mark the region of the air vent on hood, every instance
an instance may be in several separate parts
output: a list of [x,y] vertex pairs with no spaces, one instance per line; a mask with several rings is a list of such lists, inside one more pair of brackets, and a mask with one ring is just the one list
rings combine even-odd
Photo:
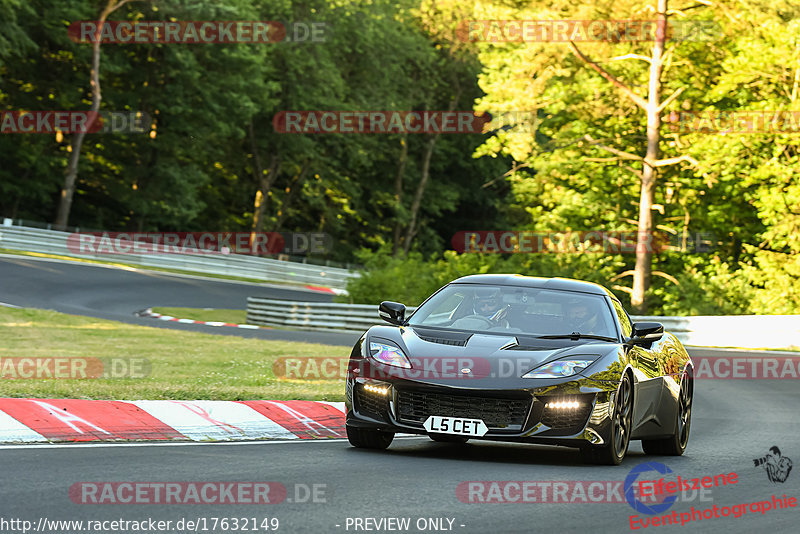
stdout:
[[466,346],[466,345],[468,339],[449,339],[437,337],[429,337],[419,335],[420,339],[429,342],[447,345],[456,346]]
[[472,335],[471,333],[465,332],[444,331],[436,329],[427,329],[416,327],[414,327],[414,333],[421,339],[428,342],[454,346],[465,346]]
[[555,349],[557,347],[549,346],[550,347],[544,346],[523,345],[517,344],[511,344],[513,345],[508,345],[502,348],[502,350],[528,351],[550,351]]

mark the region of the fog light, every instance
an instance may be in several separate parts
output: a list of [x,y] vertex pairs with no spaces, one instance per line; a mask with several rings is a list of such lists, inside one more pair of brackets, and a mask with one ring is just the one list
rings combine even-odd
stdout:
[[384,387],[376,386],[368,384],[364,384],[364,389],[369,392],[381,395],[387,395],[389,392],[389,387]]
[[572,409],[580,407],[580,403],[577,401],[573,401],[565,400],[563,401],[552,401],[547,403],[545,407],[547,408],[560,409]]

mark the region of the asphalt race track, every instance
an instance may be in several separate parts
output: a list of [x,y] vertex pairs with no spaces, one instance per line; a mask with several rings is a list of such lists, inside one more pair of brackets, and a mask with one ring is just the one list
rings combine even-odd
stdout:
[[[584,466],[573,449],[472,441],[466,445],[438,444],[426,438],[398,438],[386,452],[355,450],[344,440],[299,440],[291,442],[59,445],[0,446],[0,532],[22,532],[1,520],[25,520],[36,526],[39,520],[171,520],[202,520],[210,533],[212,518],[255,518],[260,527],[264,518],[278,518],[278,532],[392,532],[362,521],[357,529],[355,519],[409,518],[412,532],[456,531],[465,533],[630,532],[629,516],[654,517],[636,513],[628,503],[591,503],[573,495],[568,502],[467,503],[460,500],[455,488],[465,481],[624,481],[631,469],[648,460],[663,463],[676,475],[690,479],[736,472],[738,483],[699,494],[693,492],[658,516],[717,506],[721,508],[779,497],[800,497],[800,466],[782,483],[770,482],[764,469],[754,466],[753,459],[764,456],[772,446],[779,446],[784,456],[800,463],[800,391],[795,380],[704,380],[696,382],[691,436],[687,453],[681,457],[644,456],[639,443],[633,442],[628,456],[620,467]],[[133,316],[134,311],[151,306],[243,308],[245,297],[256,294],[303,300],[327,300],[329,296],[291,289],[223,282],[66,263],[3,257],[0,261],[0,302],[98,317],[157,327],[168,327],[222,334],[225,329],[190,325],[177,325]],[[79,504],[70,499],[69,488],[78,482],[278,482],[287,489],[286,500],[273,504]],[[797,532],[800,507],[765,512],[749,511],[741,517],[703,519],[680,526],[650,526],[646,532]],[[254,331],[233,331],[232,335],[345,343],[355,336],[262,330]],[[429,519],[442,521],[418,530],[416,521]],[[640,477],[649,480],[662,476],[651,472]],[[308,495],[315,484],[318,491],[316,501]],[[521,499],[519,491],[502,498]],[[50,528],[52,532],[77,532]]]
[[19,256],[1,255],[0,260],[0,302],[23,307],[46,309],[148,326],[247,337],[301,341],[352,346],[359,336],[350,334],[259,329],[255,330],[225,328],[191,324],[171,323],[134,315],[138,311],[154,306],[199,308],[245,309],[248,295],[290,300],[324,302],[333,300],[331,295],[302,289],[184,276],[145,270],[131,270],[85,263],[35,259]]
[[[697,383],[692,432],[687,453],[682,457],[645,457],[636,441],[621,467],[582,466],[577,453],[565,448],[471,442],[466,445],[437,444],[425,438],[397,439],[386,452],[358,451],[342,440],[231,444],[62,446],[17,446],[0,452],[3,468],[0,500],[4,514],[37,522],[39,518],[85,520],[154,518],[168,520],[226,517],[278,517],[281,532],[355,532],[345,528],[347,518],[410,517],[412,526],[420,518],[451,518],[454,532],[474,533],[489,532],[629,532],[629,516],[635,512],[627,503],[533,503],[467,504],[457,499],[456,488],[461,481],[623,481],[630,470],[647,459],[661,462],[686,479],[736,472],[739,483],[720,488],[686,502],[676,502],[668,513],[768,500],[774,495],[800,496],[800,472],[791,473],[785,483],[771,483],[763,469],[754,467],[753,458],[763,456],[772,445],[779,445],[784,456],[799,460],[800,394],[794,381],[705,380]],[[84,481],[249,481],[278,482],[287,487],[287,498],[304,497],[313,484],[325,484],[317,502],[285,502],[268,505],[168,505],[74,504],[68,495],[70,485]],[[646,531],[759,532],[796,532],[800,508],[703,520],[701,524],[661,527],[650,526]]]

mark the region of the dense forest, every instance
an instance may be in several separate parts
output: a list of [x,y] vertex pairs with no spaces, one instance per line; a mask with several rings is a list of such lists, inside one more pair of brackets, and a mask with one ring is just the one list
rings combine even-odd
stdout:
[[[365,265],[364,275],[351,285],[349,300],[373,303],[387,297],[413,304],[453,277],[479,272],[506,272],[587,279],[607,285],[641,314],[800,314],[800,51],[800,4],[783,0],[603,0],[578,4],[562,0],[394,0],[150,0],[0,0],[0,111],[91,110],[145,113],[151,123],[137,133],[0,134],[0,216],[95,229],[142,231],[277,231],[326,232],[335,244],[323,259]],[[286,35],[269,43],[80,42],[68,30],[76,21],[278,21]],[[481,132],[285,133],[274,121],[286,111],[330,111],[473,112],[498,119]],[[673,246],[631,253],[609,250],[564,250],[463,252],[453,238],[466,231],[525,232],[544,235],[594,232],[664,234]],[[565,25],[566,38],[517,37],[507,26],[474,21],[654,21],[653,38],[616,31],[595,39],[582,24]],[[729,126],[749,113],[762,123]],[[692,247],[693,236],[703,235],[710,247]],[[313,40],[305,30],[313,25],[320,31]]]

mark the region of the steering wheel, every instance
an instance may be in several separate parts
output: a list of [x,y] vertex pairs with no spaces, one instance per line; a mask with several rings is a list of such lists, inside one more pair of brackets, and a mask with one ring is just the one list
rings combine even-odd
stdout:
[[496,323],[492,321],[488,318],[477,314],[471,314],[466,316],[459,318],[459,320],[469,319],[476,318],[474,319],[479,319],[485,322],[487,326],[491,327],[496,326]]

